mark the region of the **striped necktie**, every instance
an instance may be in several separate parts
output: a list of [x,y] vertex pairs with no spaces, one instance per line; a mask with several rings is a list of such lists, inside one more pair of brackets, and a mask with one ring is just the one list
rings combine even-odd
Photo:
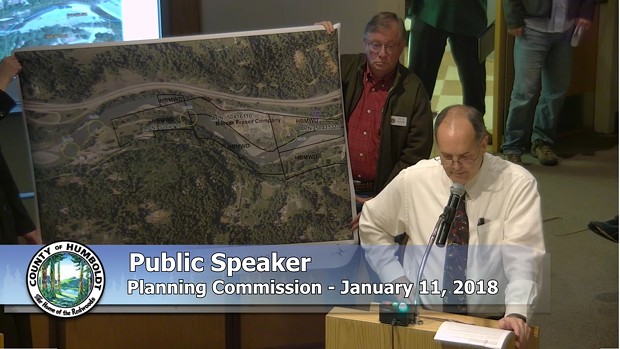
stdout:
[[467,314],[467,299],[465,294],[455,294],[453,292],[456,287],[455,280],[460,280],[464,283],[466,279],[467,258],[469,237],[469,224],[467,215],[465,211],[465,195],[463,195],[456,209],[455,216],[448,238],[448,242],[446,246],[446,255],[444,269],[444,278],[443,283],[446,294],[443,299],[443,308],[444,312],[463,314]]

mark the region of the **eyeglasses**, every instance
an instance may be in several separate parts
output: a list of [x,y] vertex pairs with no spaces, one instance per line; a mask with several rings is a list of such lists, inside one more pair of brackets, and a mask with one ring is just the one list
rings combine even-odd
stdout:
[[462,166],[469,166],[473,164],[480,156],[480,154],[476,155],[478,156],[471,155],[463,156],[456,159],[455,159],[451,157],[445,157],[441,155],[435,158],[435,160],[439,162],[444,166],[451,166],[457,163]]
[[396,52],[400,45],[396,44],[383,44],[375,42],[371,42],[365,41],[368,46],[370,52],[371,52],[375,54],[380,53],[382,48],[384,49],[387,54],[391,54],[395,52]]

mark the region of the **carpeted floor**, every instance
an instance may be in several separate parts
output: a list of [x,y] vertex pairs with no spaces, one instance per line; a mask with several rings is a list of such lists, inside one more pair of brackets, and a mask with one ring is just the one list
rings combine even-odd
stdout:
[[531,324],[541,327],[541,348],[618,348],[618,245],[599,236],[588,230],[587,223],[593,220],[602,221],[610,219],[618,214],[618,137],[593,134],[580,134],[561,139],[555,146],[556,152],[561,156],[560,165],[553,167],[546,167],[538,164],[537,160],[529,155],[524,156],[525,167],[537,177],[542,201],[545,237],[550,264],[549,273],[550,281],[544,285],[542,302],[539,307],[539,313],[533,318]]

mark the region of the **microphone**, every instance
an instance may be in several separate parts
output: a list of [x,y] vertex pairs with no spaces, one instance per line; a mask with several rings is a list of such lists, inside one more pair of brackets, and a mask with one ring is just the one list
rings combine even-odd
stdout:
[[439,231],[437,240],[436,245],[440,247],[444,247],[449,233],[454,220],[455,215],[457,207],[462,196],[465,192],[465,189],[463,185],[459,183],[453,183],[450,189],[450,195],[449,200],[442,214],[444,218],[439,227]]
[[[445,208],[443,213],[439,215],[439,217],[433,229],[424,253],[418,270],[417,279],[417,285],[421,283],[423,272],[431,249],[436,241],[437,246],[441,247],[445,246],[448,234],[455,216],[459,201],[465,192],[465,189],[463,185],[455,182],[450,189],[451,193],[448,204]],[[417,286],[413,304],[413,313],[411,322],[420,324],[418,309],[420,301],[420,294],[419,287]],[[439,234],[439,240],[436,240],[438,236]]]

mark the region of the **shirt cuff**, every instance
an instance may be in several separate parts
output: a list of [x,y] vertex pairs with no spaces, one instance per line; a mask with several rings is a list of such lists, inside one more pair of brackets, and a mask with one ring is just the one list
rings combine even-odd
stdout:
[[527,322],[527,321],[526,317],[520,314],[516,313],[512,313],[505,316],[506,317],[515,317],[519,318],[525,322],[526,324]]

